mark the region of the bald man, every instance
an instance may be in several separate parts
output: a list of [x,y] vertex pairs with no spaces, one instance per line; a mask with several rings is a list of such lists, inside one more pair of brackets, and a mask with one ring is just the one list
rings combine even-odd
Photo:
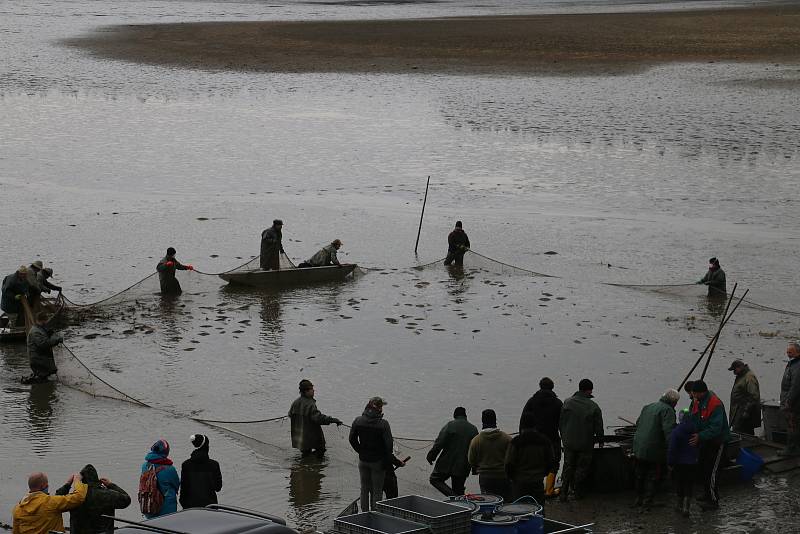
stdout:
[[29,476],[28,481],[29,492],[13,509],[13,534],[47,534],[51,531],[64,532],[62,513],[78,507],[84,502],[87,492],[87,485],[82,482],[81,475],[76,473],[70,476],[66,483],[72,485],[72,493],[62,496],[49,496],[49,484],[47,475],[42,472],[35,472]]

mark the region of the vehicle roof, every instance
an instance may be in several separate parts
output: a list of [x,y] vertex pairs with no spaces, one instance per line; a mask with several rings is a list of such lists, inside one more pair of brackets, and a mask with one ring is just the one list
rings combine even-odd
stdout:
[[[192,508],[180,512],[159,517],[146,521],[146,525],[155,529],[162,528],[190,534],[297,534],[295,530],[263,518],[246,515],[235,511],[204,508]],[[131,525],[117,529],[117,534],[153,534],[152,530]]]

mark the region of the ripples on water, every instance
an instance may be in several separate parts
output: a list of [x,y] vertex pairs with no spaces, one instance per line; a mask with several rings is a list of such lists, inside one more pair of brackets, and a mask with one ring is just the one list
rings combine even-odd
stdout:
[[[28,371],[25,350],[3,346],[0,358],[3,476],[0,498],[5,510],[24,492],[24,474],[43,468],[56,480],[92,461],[132,492],[139,462],[157,436],[170,438],[177,462],[189,455],[188,435],[201,430],[211,436],[212,454],[224,464],[223,500],[286,515],[298,525],[324,524],[356,494],[353,467],[332,461],[321,469],[299,462],[289,450],[260,450],[252,443],[193,423],[181,414],[226,418],[256,418],[285,413],[302,376],[316,381],[321,408],[346,420],[356,416],[366,398],[377,393],[391,398],[387,414],[398,435],[432,436],[458,403],[474,417],[488,404],[499,410],[502,427],[514,428],[518,410],[543,374],[553,376],[563,397],[582,376],[592,375],[607,419],[635,416],[639,405],[680,378],[717,322],[702,300],[605,287],[596,282],[673,283],[698,279],[710,255],[720,256],[731,280],[739,280],[758,302],[797,309],[796,265],[799,116],[796,103],[797,66],[744,64],[670,65],[627,76],[559,77],[288,75],[191,71],[94,59],[57,43],[107,24],[206,20],[405,17],[595,9],[582,3],[432,3],[88,2],[29,4],[0,0],[0,185],[3,195],[3,273],[41,254],[71,297],[88,302],[106,296],[149,274],[166,246],[176,245],[180,257],[211,273],[241,263],[257,250],[258,234],[276,214],[286,220],[286,250],[299,261],[336,236],[345,240],[345,259],[384,268],[345,285],[265,294],[229,290],[213,279],[186,278],[184,297],[130,321],[130,316],[71,327],[68,344],[101,376],[127,393],[174,414],[86,396],[61,386],[23,387],[15,379]],[[727,360],[744,355],[760,375],[765,397],[775,396],[785,339],[797,334],[794,319],[742,309],[725,332],[711,376],[719,392],[728,391]],[[564,279],[543,279],[493,272],[457,277],[438,267],[422,271],[390,268],[414,264],[412,249],[426,175],[433,177],[420,247],[421,258],[439,258],[452,220],[463,219],[476,250]],[[764,479],[757,494],[762,507],[744,523],[792,516],[767,499],[797,501],[778,479]],[[725,529],[739,528],[736,518],[721,514]],[[753,491],[730,496],[749,507]]]

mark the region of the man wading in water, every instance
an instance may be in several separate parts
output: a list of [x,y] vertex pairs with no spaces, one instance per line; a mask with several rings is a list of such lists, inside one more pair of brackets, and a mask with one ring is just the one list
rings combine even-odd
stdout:
[[448,253],[444,262],[445,267],[454,262],[456,266],[463,266],[463,260],[464,254],[470,249],[470,242],[468,236],[463,230],[461,221],[456,221],[454,230],[448,235]]
[[708,286],[708,297],[723,297],[727,294],[726,287],[726,276],[724,270],[721,269],[719,261],[715,256],[709,260],[709,268],[707,272],[696,284],[704,284]]
[[326,442],[321,426],[332,424],[340,425],[343,423],[339,419],[322,414],[318,409],[314,397],[315,390],[313,385],[308,379],[300,380],[299,387],[300,396],[292,404],[288,413],[291,423],[291,439],[293,448],[300,449],[303,456],[307,456],[314,453],[320,458],[326,450]]
[[173,247],[169,247],[164,258],[163,257],[157,265],[157,270],[159,277],[159,281],[162,295],[181,295],[182,289],[176,277],[176,270],[194,270],[193,265],[182,265],[175,257],[176,251]]

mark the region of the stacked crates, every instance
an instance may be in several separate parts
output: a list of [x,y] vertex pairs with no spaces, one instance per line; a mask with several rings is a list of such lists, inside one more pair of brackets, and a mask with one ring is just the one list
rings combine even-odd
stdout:
[[333,532],[336,534],[429,534],[428,526],[424,524],[414,522],[373,511],[339,517],[334,520],[334,525]]
[[398,518],[423,524],[430,528],[432,534],[470,534],[471,526],[471,511],[463,507],[415,495],[410,495],[382,501],[376,503],[376,510],[384,514]]

